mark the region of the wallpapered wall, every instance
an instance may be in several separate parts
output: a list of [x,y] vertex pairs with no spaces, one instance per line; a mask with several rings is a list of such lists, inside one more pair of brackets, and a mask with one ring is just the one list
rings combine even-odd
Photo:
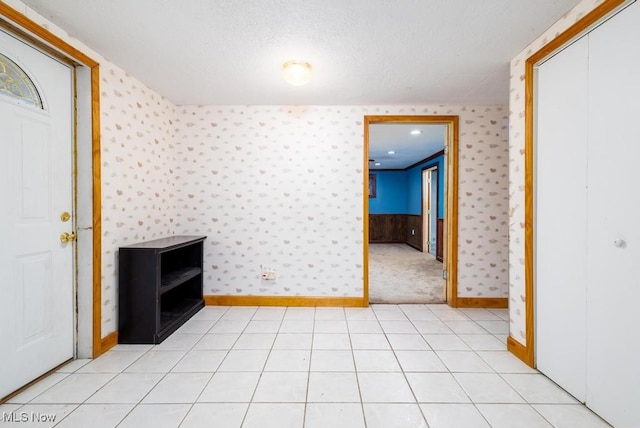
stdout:
[[[117,251],[119,247],[136,242],[174,234],[176,209],[175,158],[175,120],[177,113],[173,104],[124,71],[17,0],[2,0],[6,3],[100,63],[102,194],[102,337],[106,336],[117,329]],[[92,260],[91,253],[78,247],[79,264],[90,264]],[[87,305],[91,309],[91,302],[80,301],[78,305]],[[79,284],[80,287],[91,287],[91,284]],[[79,177],[89,181],[91,177]]]
[[[178,233],[206,235],[205,294],[263,294],[355,296],[362,295],[362,270],[363,116],[369,114],[435,114],[460,116],[459,295],[465,297],[507,297],[508,160],[507,113],[503,106],[338,107],[232,106],[198,106],[178,107],[16,0],[4,1],[101,63],[102,201],[103,240],[102,291],[102,337],[117,329],[117,276],[116,253],[119,246]],[[280,277],[276,282],[264,287],[257,275],[261,263],[278,267]]]
[[525,273],[524,240],[525,215],[524,208],[524,168],[525,90],[524,84],[525,60],[545,45],[557,35],[572,25],[597,6],[604,0],[583,0],[519,54],[511,62],[510,82],[509,143],[509,292],[510,336],[526,346],[525,325]]
[[[500,106],[461,107],[431,106],[412,107],[284,106],[187,106],[178,108],[177,186],[180,190],[178,197],[178,233],[209,235],[206,245],[205,294],[247,295],[362,296],[362,269],[363,119],[365,115],[394,114],[443,114],[460,116],[459,296],[507,297],[507,191],[508,181],[506,111]],[[279,276],[276,281],[262,281],[259,277],[261,264],[276,267]]]
[[103,335],[117,329],[117,250],[121,246],[174,234],[177,213],[176,204],[177,193],[176,176],[177,163],[175,151],[175,125],[176,109],[173,104],[112,64],[102,63],[101,68],[101,124],[102,140],[101,153],[102,175],[102,267]]

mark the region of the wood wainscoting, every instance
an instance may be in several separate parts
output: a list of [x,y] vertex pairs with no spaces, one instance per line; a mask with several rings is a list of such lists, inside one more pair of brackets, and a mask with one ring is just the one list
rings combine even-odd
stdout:
[[394,214],[369,214],[369,243],[405,243],[420,251],[423,251],[422,236],[422,215]]
[[423,244],[423,239],[422,235],[423,231],[423,219],[422,215],[405,215],[406,221],[406,229],[404,237],[404,242],[414,248],[420,251],[424,251]]
[[403,242],[406,235],[407,226],[406,215],[402,214],[369,214],[369,242],[380,243],[398,243]]

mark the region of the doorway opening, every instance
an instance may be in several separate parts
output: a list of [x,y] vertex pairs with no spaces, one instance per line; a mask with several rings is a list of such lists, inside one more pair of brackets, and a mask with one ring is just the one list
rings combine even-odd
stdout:
[[[447,303],[455,307],[457,294],[457,166],[458,116],[365,116],[364,143],[364,269],[364,303]],[[439,250],[441,255],[436,259]]]
[[438,223],[442,220],[438,216],[440,204],[438,200],[439,194],[438,188],[439,184],[438,176],[440,171],[437,166],[422,169],[422,202],[423,224],[423,240],[422,251],[433,255],[438,261],[443,262],[442,254],[436,250],[441,250],[442,235],[437,232],[442,230]]

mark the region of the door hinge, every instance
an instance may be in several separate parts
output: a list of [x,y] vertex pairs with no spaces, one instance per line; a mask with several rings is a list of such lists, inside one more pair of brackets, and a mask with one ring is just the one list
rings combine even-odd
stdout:
[[448,274],[447,270],[444,270],[443,273],[443,279],[446,279],[444,280],[448,279]]

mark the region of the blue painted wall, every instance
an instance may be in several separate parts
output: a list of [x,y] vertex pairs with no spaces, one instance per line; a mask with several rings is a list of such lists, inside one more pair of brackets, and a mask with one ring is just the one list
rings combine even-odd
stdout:
[[371,173],[376,175],[376,198],[369,198],[369,212],[372,214],[406,214],[407,210],[408,193],[407,184],[407,176],[405,171],[371,171]]
[[369,214],[401,214],[420,215],[422,207],[422,171],[434,166],[438,166],[438,218],[442,218],[444,211],[444,155],[418,165],[406,171],[370,171],[376,175],[377,194],[376,198],[369,198]]

